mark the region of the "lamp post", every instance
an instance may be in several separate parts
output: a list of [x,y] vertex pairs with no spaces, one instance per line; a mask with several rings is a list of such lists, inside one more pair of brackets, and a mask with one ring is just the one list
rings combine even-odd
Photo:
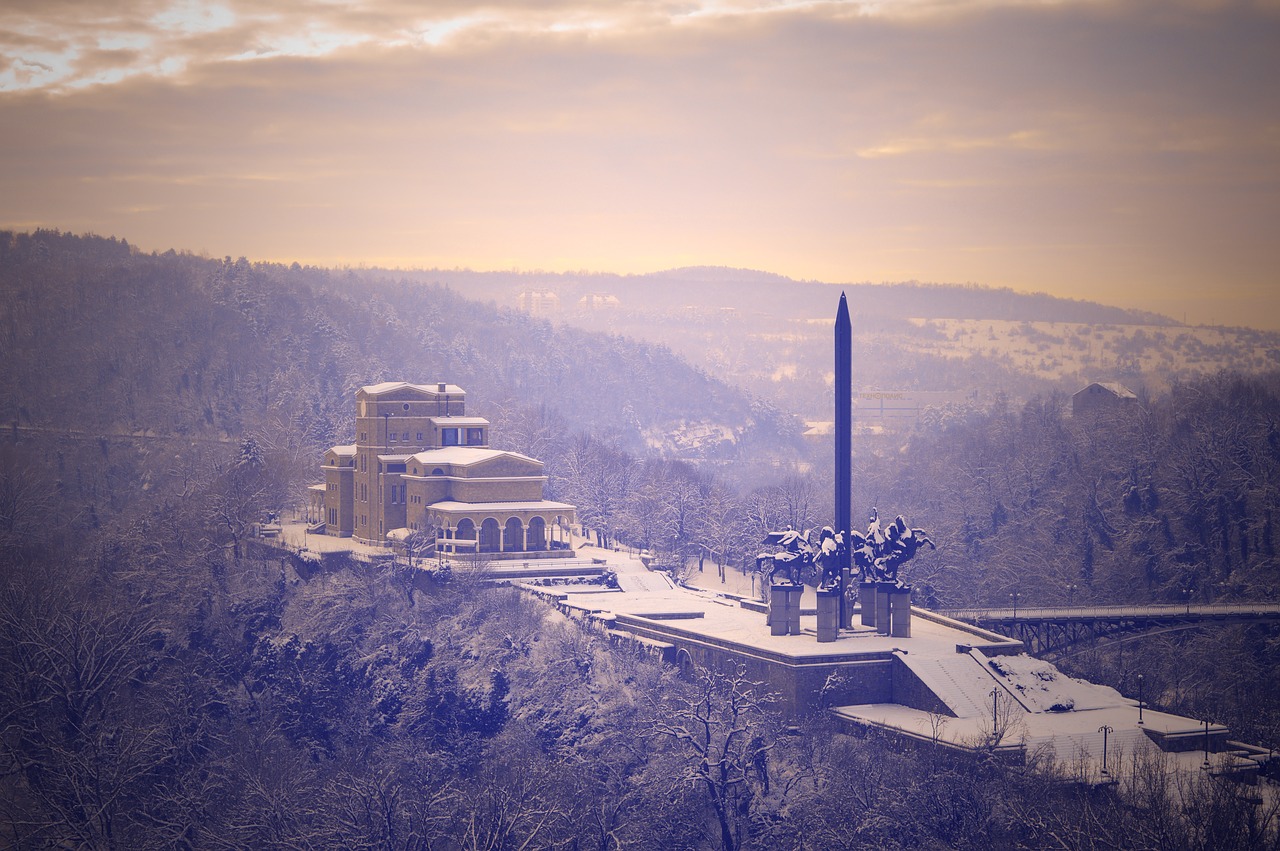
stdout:
[[1139,696],[1138,705],[1138,725],[1144,725],[1143,716],[1144,688],[1144,678],[1142,674],[1138,674],[1137,676]]
[[993,745],[998,742],[999,735],[998,732],[998,704],[999,690],[998,687],[991,690],[990,695],[992,698],[993,711],[992,722],[992,733]]
[[1210,723],[1207,718],[1203,720],[1204,728],[1204,759],[1201,768],[1208,771],[1211,767],[1209,760],[1209,729]]
[[1102,725],[1098,731],[1102,733],[1104,738],[1103,743],[1102,767],[1101,774],[1105,777],[1110,775],[1107,767],[1107,751],[1108,735],[1115,730],[1110,725]]
[[1182,591],[1182,595],[1184,596],[1185,610],[1186,615],[1189,616],[1189,611],[1190,601],[1192,593],[1192,589],[1188,588],[1184,588]]
[[1016,588],[1009,594],[1013,602],[1013,619],[1016,623],[1017,618],[1018,598],[1019,593]]
[[1068,597],[1069,607],[1074,607],[1074,598],[1077,588],[1077,587],[1074,583],[1068,586]]

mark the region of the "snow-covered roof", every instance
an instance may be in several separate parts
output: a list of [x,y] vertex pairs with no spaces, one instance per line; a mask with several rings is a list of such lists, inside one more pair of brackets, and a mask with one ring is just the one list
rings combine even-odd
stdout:
[[437,465],[469,466],[502,457],[508,457],[533,463],[540,463],[534,459],[516,452],[486,448],[476,447],[453,446],[421,451],[410,457],[426,466]]
[[330,452],[340,456],[354,456],[356,453],[356,444],[350,444],[348,445],[338,445],[331,447]]
[[489,426],[490,422],[486,419],[481,417],[467,416],[435,416],[430,418],[434,425],[448,427],[476,427]]
[[1136,394],[1125,386],[1119,383],[1113,382],[1094,382],[1077,392],[1077,394],[1086,392],[1092,387],[1100,387],[1110,392],[1119,398],[1137,398]]
[[424,393],[435,394],[443,392],[451,395],[466,393],[460,386],[449,384],[417,384],[401,381],[390,381],[361,387],[361,391],[367,395],[376,396],[385,394],[396,390],[408,388]]
[[327,485],[322,483],[323,484],[315,484],[308,486],[308,490],[315,491],[324,491],[327,489]]
[[381,454],[377,456],[379,461],[390,463],[402,463],[407,461],[414,456],[411,454],[393,454],[381,455]]
[[563,503],[545,500],[538,501],[506,502],[469,503],[453,501],[445,501],[432,503],[428,507],[434,510],[457,513],[473,513],[489,511],[537,511],[541,510],[562,512],[575,510],[575,506]]

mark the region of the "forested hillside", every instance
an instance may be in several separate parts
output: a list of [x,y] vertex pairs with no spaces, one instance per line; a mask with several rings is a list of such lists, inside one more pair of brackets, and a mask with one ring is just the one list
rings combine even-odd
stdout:
[[0,552],[5,578],[0,604],[0,841],[11,848],[163,849],[296,848],[392,849],[701,849],[1095,848],[1230,849],[1274,847],[1275,830],[1257,817],[1246,788],[1201,777],[1178,785],[1155,782],[1148,764],[1112,766],[1128,798],[1063,782],[1051,771],[1027,771],[999,760],[957,761],[935,748],[904,752],[887,740],[834,734],[819,717],[785,720],[772,711],[770,697],[736,672],[695,671],[688,681],[513,590],[484,588],[460,573],[410,598],[405,576],[360,565],[302,582],[278,557],[211,557],[194,542],[124,559],[50,539],[35,550]]
[[265,428],[286,429],[314,447],[349,438],[354,390],[364,384],[390,379],[454,382],[466,388],[480,411],[500,420],[503,410],[545,407],[560,412],[573,429],[597,431],[633,448],[641,445],[641,431],[689,423],[729,424],[735,446],[762,440],[779,447],[798,432],[782,413],[689,366],[663,348],[609,335],[557,328],[502,307],[467,300],[463,292],[376,275],[203,258],[175,253],[143,255],[122,241],[41,231],[31,234],[0,233],[0,302],[3,422],[21,427],[234,438]]
[[1040,397],[1022,406],[980,411],[957,408],[941,411],[915,431],[906,450],[893,458],[870,459],[860,486],[863,499],[901,506],[928,520],[946,541],[947,567],[939,580],[954,605],[999,603],[1016,589],[1028,604],[1169,602],[1256,599],[1280,599],[1280,569],[1274,525],[1280,491],[1280,374],[1252,377],[1226,374],[1175,387],[1170,395],[1109,411],[1071,416],[1069,400],[1061,396]]

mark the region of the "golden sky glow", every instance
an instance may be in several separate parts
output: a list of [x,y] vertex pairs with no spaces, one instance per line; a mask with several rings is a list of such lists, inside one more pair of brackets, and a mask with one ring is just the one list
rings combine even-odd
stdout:
[[981,283],[1155,310],[1190,321],[1280,328],[1280,5],[1274,2],[1142,0],[801,2],[797,0],[412,2],[89,0],[5,0],[0,18],[0,227],[51,227],[125,237],[148,250],[173,248],[304,263],[641,272],[692,264],[739,266],[834,282],[910,280]]

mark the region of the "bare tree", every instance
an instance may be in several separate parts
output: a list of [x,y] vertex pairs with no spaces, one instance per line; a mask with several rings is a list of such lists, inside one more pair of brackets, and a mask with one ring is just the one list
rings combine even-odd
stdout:
[[694,692],[691,696],[670,699],[669,710],[653,724],[655,735],[671,740],[684,755],[685,763],[677,782],[702,790],[704,798],[714,817],[721,848],[730,851],[739,849],[748,830],[754,796],[770,794],[768,753],[774,747],[769,708],[778,698],[763,689],[763,684],[747,678],[743,664],[728,670],[715,670],[693,666]]

